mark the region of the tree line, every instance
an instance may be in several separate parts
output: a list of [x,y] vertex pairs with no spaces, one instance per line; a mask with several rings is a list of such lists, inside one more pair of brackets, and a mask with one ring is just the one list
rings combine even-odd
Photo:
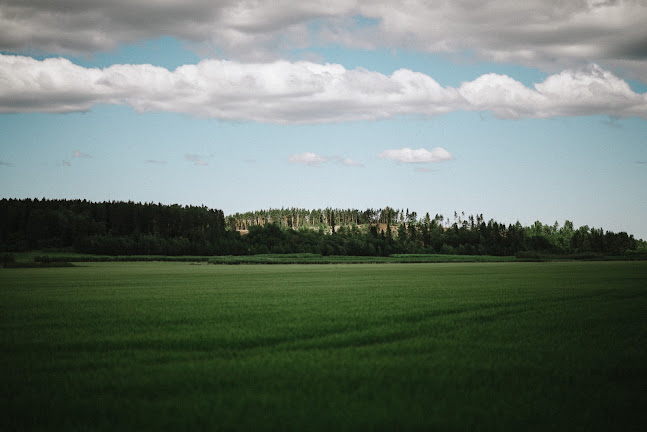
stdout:
[[405,217],[405,210],[398,210],[387,207],[383,209],[367,209],[362,211],[355,209],[336,209],[330,208],[309,210],[297,208],[261,210],[234,214],[226,217],[227,227],[234,230],[244,231],[254,226],[264,226],[272,223],[284,228],[298,229],[303,227],[328,229],[333,226],[347,226],[356,225],[361,226],[373,224],[394,224],[408,221],[411,216],[415,216],[415,212],[409,213],[407,208]]
[[398,253],[430,253],[484,255],[518,255],[538,253],[561,255],[589,253],[619,255],[645,248],[645,242],[623,232],[616,233],[586,226],[575,228],[572,222],[548,225],[537,222],[530,226],[522,226],[519,222],[507,225],[493,220],[485,221],[483,215],[467,215],[455,212],[452,219],[441,215],[418,217],[416,212],[392,208],[359,210],[353,209],[274,209],[234,214],[225,217],[223,211],[205,207],[112,201],[97,203],[84,200],[2,199],[0,203],[0,252],[51,249],[68,250],[85,253],[121,255],[241,255],[271,253],[318,253],[324,255],[386,256]]
[[97,203],[84,200],[4,199],[0,201],[0,218],[4,221],[0,227],[0,247],[6,251],[21,251],[41,249],[71,249],[78,252],[104,254],[147,254],[170,255],[201,254],[208,255],[217,253],[221,242],[225,240],[226,229],[224,213],[220,210],[215,210],[203,207],[113,201]]

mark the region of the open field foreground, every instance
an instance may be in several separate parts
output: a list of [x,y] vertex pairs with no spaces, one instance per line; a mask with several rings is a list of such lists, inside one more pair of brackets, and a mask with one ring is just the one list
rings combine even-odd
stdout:
[[636,262],[480,263],[447,264],[218,266],[181,263],[86,263],[68,268],[0,269],[1,430],[591,430],[646,430],[647,419],[647,262]]

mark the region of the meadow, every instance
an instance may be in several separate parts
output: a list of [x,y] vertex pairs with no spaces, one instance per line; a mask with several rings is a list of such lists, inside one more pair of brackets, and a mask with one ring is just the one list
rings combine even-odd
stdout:
[[462,263],[412,264],[247,265],[229,266],[175,262],[90,262],[68,267],[0,269],[1,430],[559,430],[644,430],[647,425],[647,262],[610,262]]

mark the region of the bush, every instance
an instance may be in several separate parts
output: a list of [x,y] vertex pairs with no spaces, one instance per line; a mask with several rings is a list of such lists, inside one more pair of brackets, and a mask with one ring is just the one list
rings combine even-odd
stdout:
[[639,249],[635,251],[627,250],[624,255],[628,258],[630,259],[641,260],[647,260],[647,249]]
[[1,254],[0,255],[0,264],[4,264],[3,265],[15,263],[15,257],[13,254],[9,253],[3,253]]
[[451,255],[456,254],[456,249],[452,246],[445,243],[444,243],[441,248],[440,253],[442,254]]

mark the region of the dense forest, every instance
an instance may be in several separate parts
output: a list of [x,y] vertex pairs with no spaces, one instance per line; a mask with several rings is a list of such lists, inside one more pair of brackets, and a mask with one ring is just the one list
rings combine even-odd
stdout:
[[645,248],[645,242],[623,232],[618,233],[583,226],[576,229],[571,222],[548,225],[537,222],[530,226],[523,226],[519,223],[507,225],[491,220],[485,221],[483,215],[467,215],[455,212],[452,219],[441,215],[418,217],[416,212],[392,208],[359,210],[330,208],[317,210],[293,209],[273,209],[225,216],[223,211],[203,207],[127,202],[109,202],[95,203],[84,200],[2,199],[0,203],[0,251],[5,252],[52,249],[98,254],[127,255],[242,255],[268,253],[318,253],[324,255],[349,255],[386,256],[397,253],[429,253],[487,255],[520,255],[538,253],[561,255],[589,253],[609,255],[619,255]]

